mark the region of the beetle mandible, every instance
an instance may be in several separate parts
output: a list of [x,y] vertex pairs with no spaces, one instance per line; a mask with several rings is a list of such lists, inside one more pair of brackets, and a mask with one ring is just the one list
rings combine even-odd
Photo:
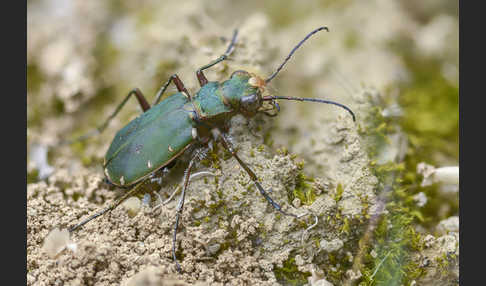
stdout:
[[[254,117],[259,112],[273,117],[280,109],[276,99],[317,102],[336,105],[347,110],[355,122],[355,116],[351,109],[339,103],[322,99],[279,96],[263,96],[266,85],[276,76],[300,46],[315,33],[324,30],[328,31],[328,27],[319,27],[311,32],[295,46],[275,72],[265,79],[243,70],[234,71],[229,79],[221,83],[208,81],[203,71],[227,59],[234,49],[238,31],[234,32],[232,39],[225,53],[215,60],[197,70],[196,75],[201,88],[195,95],[190,95],[177,74],[172,75],[157,93],[153,104],[149,105],[141,91],[137,87],[131,91],[102,125],[93,132],[71,141],[69,143],[85,139],[106,129],[109,123],[118,113],[132,95],[136,97],[143,111],[141,115],[130,122],[116,134],[105,156],[103,167],[105,176],[110,183],[120,187],[134,186],[133,188],[106,208],[96,213],[69,229],[71,233],[93,219],[115,208],[124,200],[138,191],[143,183],[156,171],[167,166],[188,149],[195,150],[184,173],[182,191],[177,206],[172,245],[172,254],[177,270],[181,273],[181,268],[177,260],[175,249],[179,220],[183,210],[185,195],[193,167],[212,142],[219,142],[238,162],[267,201],[280,213],[297,218],[300,218],[308,214],[298,215],[284,211],[279,204],[275,202],[261,185],[256,175],[238,155],[228,137],[230,119],[239,113],[248,118]],[[162,97],[170,83],[174,83],[178,91],[161,101]],[[272,114],[261,108],[267,100],[277,112]]]

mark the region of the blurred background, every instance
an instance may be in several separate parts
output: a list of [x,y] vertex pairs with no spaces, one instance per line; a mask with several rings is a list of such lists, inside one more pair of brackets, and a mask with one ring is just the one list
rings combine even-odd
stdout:
[[[269,87],[269,92],[276,95],[324,98],[346,104],[356,112],[362,136],[370,143],[369,154],[371,166],[380,166],[376,173],[397,182],[396,191],[386,200],[400,205],[400,210],[389,208],[400,213],[399,229],[408,227],[423,238],[429,235],[438,237],[458,227],[458,188],[455,182],[455,169],[441,177],[441,167],[459,165],[459,45],[458,2],[433,0],[369,1],[222,1],[158,1],[152,0],[130,1],[86,1],[28,0],[27,34],[27,139],[30,152],[34,144],[46,146],[84,133],[99,125],[132,88],[139,87],[151,103],[158,89],[173,73],[177,73],[192,94],[199,89],[194,70],[222,54],[235,27],[239,29],[239,43],[230,60],[206,73],[208,79],[221,81],[238,68],[253,71],[264,77],[271,74],[295,45],[310,31],[320,26],[327,26],[330,31],[314,37],[303,45]],[[334,165],[316,150],[319,140],[326,140],[330,119],[348,116],[342,110],[327,106],[282,102],[280,115],[262,126],[266,144],[275,149],[285,147],[306,161],[306,173],[317,177]],[[140,112],[133,100],[110,125],[111,129],[91,142],[49,152],[44,163],[48,166],[68,166],[73,169],[89,166],[97,168],[115,132]],[[359,283],[390,285],[408,285],[424,276],[412,274],[420,265],[399,264],[400,257],[409,259],[410,249],[403,248],[397,252],[397,261],[377,264],[393,252],[388,239],[382,237],[383,249],[378,251],[376,259],[368,258],[370,273],[362,273]],[[50,169],[40,168],[41,163],[29,152],[28,183],[38,182]],[[446,256],[443,262],[444,277],[455,276],[450,267],[457,258]],[[405,269],[406,274],[394,275],[396,269]]]

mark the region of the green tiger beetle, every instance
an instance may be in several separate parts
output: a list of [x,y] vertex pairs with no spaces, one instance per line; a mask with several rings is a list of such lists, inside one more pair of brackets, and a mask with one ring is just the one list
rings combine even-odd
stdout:
[[[308,214],[298,215],[285,211],[268,194],[271,190],[265,190],[261,185],[256,175],[237,154],[228,135],[230,119],[236,115],[241,114],[247,118],[253,117],[258,113],[263,113],[269,116],[277,115],[280,109],[276,99],[317,102],[336,105],[347,110],[355,122],[355,114],[347,107],[339,103],[322,99],[279,96],[263,96],[266,85],[271,82],[301,45],[314,34],[323,30],[329,31],[327,27],[319,27],[311,32],[295,46],[275,72],[265,79],[243,70],[234,71],[229,79],[223,82],[209,82],[205,76],[203,71],[227,59],[234,49],[238,32],[235,30],[228,48],[225,53],[215,60],[197,70],[196,75],[201,88],[194,96],[189,93],[176,73],[157,92],[154,104],[149,105],[141,91],[137,88],[132,90],[103,124],[91,133],[70,141],[70,143],[81,140],[102,132],[119,112],[132,95],[136,97],[143,111],[141,115],[130,122],[116,134],[105,156],[103,167],[106,178],[111,184],[121,187],[133,187],[128,192],[106,207],[68,230],[72,232],[94,219],[115,208],[124,200],[138,191],[141,185],[157,171],[169,165],[186,151],[193,153],[184,174],[181,194],[177,205],[172,244],[172,255],[178,272],[182,271],[176,257],[176,242],[179,220],[183,210],[185,195],[194,165],[208,150],[213,142],[219,142],[238,162],[246,172],[261,194],[276,210],[285,215],[299,219]],[[160,101],[170,83],[174,83],[178,92]],[[272,108],[262,108],[264,102],[269,102]],[[270,114],[268,110],[277,110]]]

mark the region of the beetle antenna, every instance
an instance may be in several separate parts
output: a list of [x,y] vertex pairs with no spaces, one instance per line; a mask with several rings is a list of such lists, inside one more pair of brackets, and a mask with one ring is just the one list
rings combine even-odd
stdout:
[[311,98],[292,97],[282,96],[264,96],[262,100],[267,101],[279,99],[291,100],[300,101],[306,101],[323,103],[336,105],[348,111],[352,116],[354,122],[356,121],[355,116],[355,115],[351,109],[344,105],[336,102],[327,100]]
[[322,30],[330,31],[329,30],[327,27],[323,26],[324,27],[320,27],[307,34],[305,38],[298,43],[292,50],[281,65],[280,65],[274,73],[266,79],[265,78],[265,83],[269,83],[279,72],[287,62],[292,56],[295,51],[309,38],[314,34]]

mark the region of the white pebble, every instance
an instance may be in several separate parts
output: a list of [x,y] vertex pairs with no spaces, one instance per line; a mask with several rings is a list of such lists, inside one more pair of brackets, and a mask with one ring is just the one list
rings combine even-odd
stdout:
[[338,250],[342,248],[344,244],[342,240],[336,238],[330,241],[328,241],[324,239],[320,241],[320,245],[321,249],[326,251],[327,252],[333,252]]
[[59,254],[68,245],[69,241],[69,231],[66,229],[60,230],[57,228],[55,228],[48,234],[44,240],[44,242],[42,248],[45,253],[51,258],[53,258]]
[[141,201],[139,198],[135,197],[131,197],[126,200],[123,203],[124,208],[126,209],[129,216],[132,217],[133,217],[140,211],[141,207]]

